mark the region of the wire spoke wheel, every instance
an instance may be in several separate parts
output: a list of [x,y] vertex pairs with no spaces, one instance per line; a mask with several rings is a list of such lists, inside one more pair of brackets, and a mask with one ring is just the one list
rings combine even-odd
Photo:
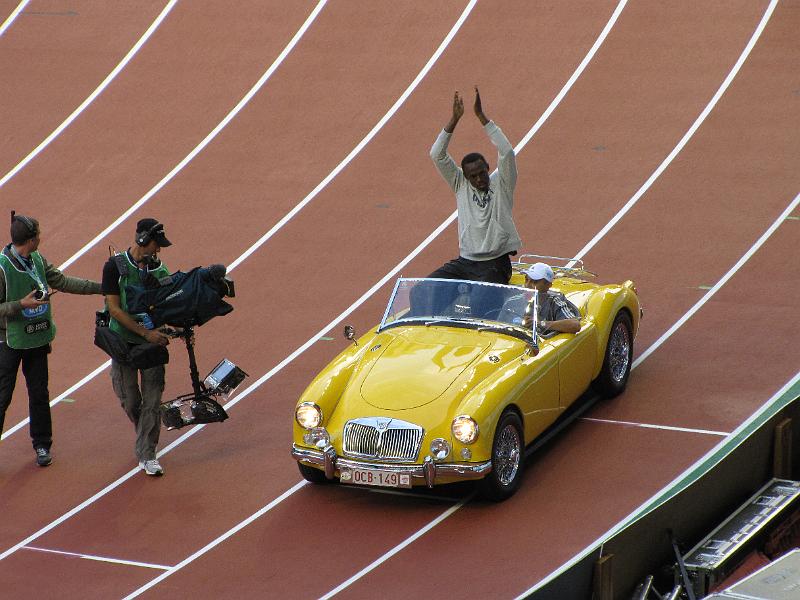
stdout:
[[618,321],[615,325],[610,337],[609,344],[609,363],[611,376],[615,382],[621,382],[627,373],[630,357],[630,339],[628,330],[622,321]]
[[606,398],[612,398],[620,394],[625,389],[632,365],[633,343],[633,329],[630,315],[624,311],[619,311],[616,316],[610,330],[605,352],[603,364],[600,373],[593,383],[593,388]]
[[521,442],[518,431],[512,424],[507,424],[500,433],[493,458],[493,467],[497,472],[497,476],[500,483],[505,486],[510,485],[514,480],[520,466],[521,446]]
[[491,455],[492,470],[479,482],[479,488],[482,496],[488,500],[497,501],[505,500],[514,494],[520,486],[523,472],[524,458],[524,447],[523,426],[521,418],[514,410],[509,408],[500,417],[495,430]]

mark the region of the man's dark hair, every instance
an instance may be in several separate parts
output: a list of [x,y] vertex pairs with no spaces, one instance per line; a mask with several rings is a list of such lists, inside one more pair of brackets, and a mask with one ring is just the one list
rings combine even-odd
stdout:
[[488,167],[488,163],[482,154],[475,152],[466,155],[462,158],[461,165],[462,170],[464,170],[466,164],[476,162],[480,160],[484,162]]
[[36,237],[39,233],[39,224],[37,220],[31,217],[26,217],[19,215],[14,215],[10,227],[10,234],[11,240],[14,245],[22,245],[27,241]]

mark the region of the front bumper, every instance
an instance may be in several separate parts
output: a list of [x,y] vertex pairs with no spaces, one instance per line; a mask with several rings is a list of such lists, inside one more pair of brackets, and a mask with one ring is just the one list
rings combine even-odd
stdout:
[[492,469],[491,461],[480,463],[435,463],[429,455],[422,464],[400,464],[378,463],[351,460],[337,455],[333,447],[329,446],[322,450],[317,450],[299,447],[293,443],[291,453],[296,460],[306,463],[323,467],[327,478],[332,480],[338,471],[350,469],[367,469],[386,472],[406,474],[431,488],[437,482],[437,478],[446,479],[476,480],[485,477]]

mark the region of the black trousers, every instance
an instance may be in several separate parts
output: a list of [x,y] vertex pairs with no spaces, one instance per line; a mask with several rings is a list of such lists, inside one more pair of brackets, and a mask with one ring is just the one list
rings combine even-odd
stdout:
[[474,261],[460,256],[448,262],[427,277],[431,278],[458,279],[491,283],[508,284],[512,274],[510,254],[505,254],[497,258],[485,261]]
[[0,431],[2,431],[6,411],[11,402],[20,363],[26,382],[29,401],[30,433],[34,449],[41,447],[49,450],[52,443],[52,426],[49,402],[48,378],[48,355],[52,348],[48,345],[31,349],[20,350],[11,348],[5,343],[0,343]]
[[[467,284],[459,284],[458,288],[439,290],[434,294],[424,291],[424,286],[415,287],[411,292],[411,310],[408,316],[433,315],[443,315],[459,295],[463,296],[461,303],[472,317],[483,317],[499,309],[503,301],[503,294],[486,286],[482,289],[473,288]],[[451,260],[429,275],[428,278],[453,279],[490,283],[508,284],[512,274],[510,253],[494,259],[485,261],[475,261],[461,257]]]

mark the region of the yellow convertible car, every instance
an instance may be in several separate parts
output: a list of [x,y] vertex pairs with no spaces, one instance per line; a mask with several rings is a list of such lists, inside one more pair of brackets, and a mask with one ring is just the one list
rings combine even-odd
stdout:
[[525,448],[591,387],[608,398],[623,392],[630,372],[634,340],[642,312],[633,282],[602,286],[588,280],[593,276],[579,262],[577,267],[554,267],[555,277],[550,294],[567,299],[580,311],[580,330],[575,334],[542,331],[538,311],[543,299],[537,290],[525,287],[524,262],[516,263],[510,286],[457,280],[399,278],[380,324],[356,341],[351,327],[344,330],[352,343],[311,382],[296,404],[292,451],[303,477],[314,483],[340,482],[345,484],[405,488],[476,479],[484,497],[500,501],[512,495],[520,486]]

